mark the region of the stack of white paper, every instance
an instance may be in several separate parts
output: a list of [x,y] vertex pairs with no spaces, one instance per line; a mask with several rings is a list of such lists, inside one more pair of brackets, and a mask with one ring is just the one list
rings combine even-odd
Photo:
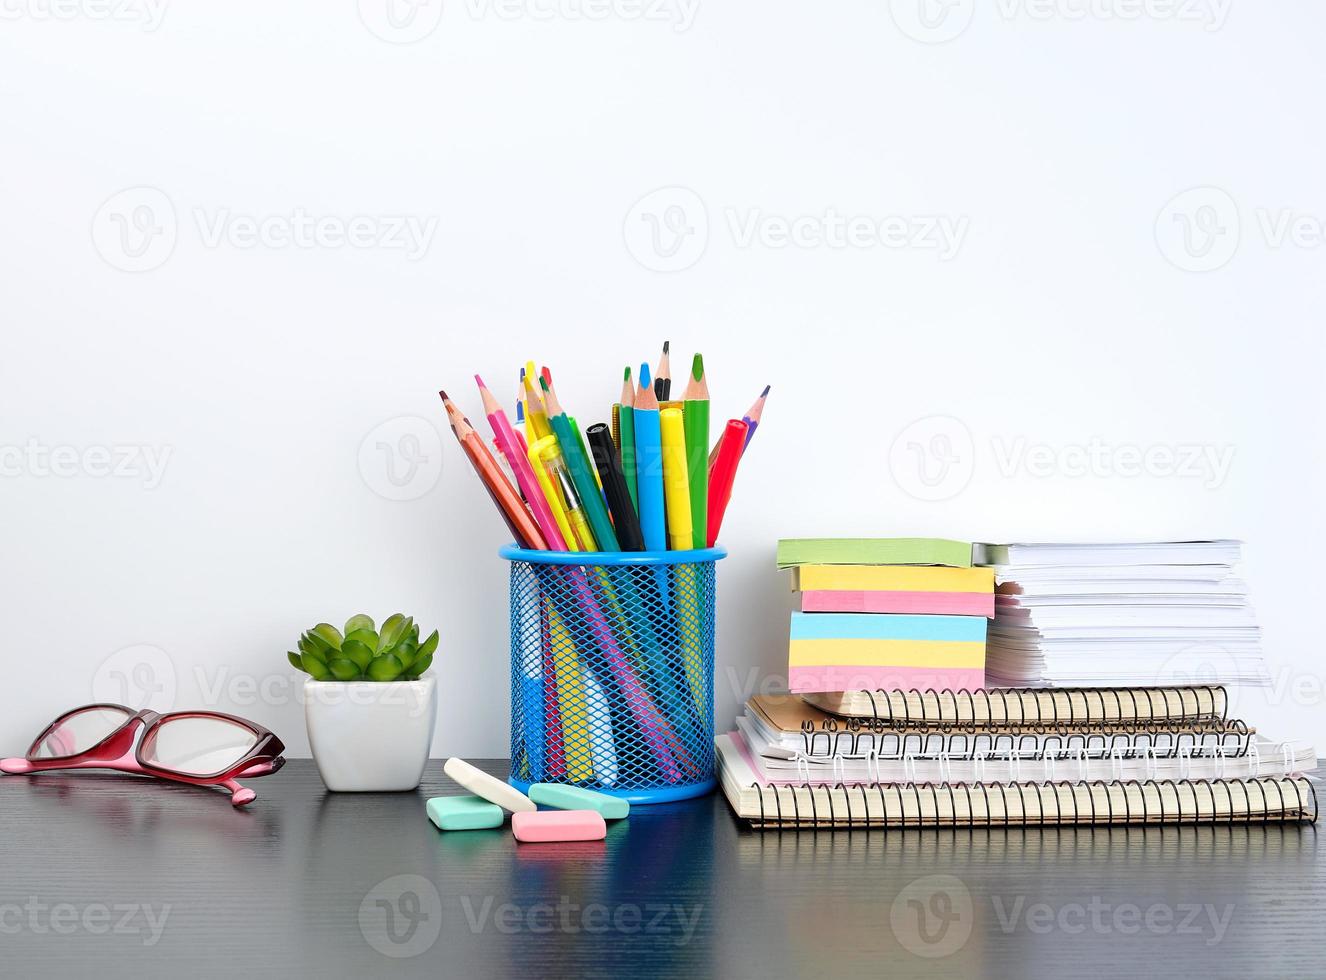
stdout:
[[1199,684],[1261,684],[1269,681],[1261,650],[1260,631],[1243,582],[1233,572],[1241,551],[1238,541],[1120,544],[978,545],[977,557],[996,569],[996,616],[988,636],[987,685],[1101,686]]

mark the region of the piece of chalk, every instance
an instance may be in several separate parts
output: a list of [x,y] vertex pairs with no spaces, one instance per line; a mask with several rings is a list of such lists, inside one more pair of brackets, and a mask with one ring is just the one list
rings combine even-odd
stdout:
[[529,798],[504,782],[486,773],[461,759],[452,757],[444,765],[444,773],[467,790],[513,813],[535,812],[537,808]]
[[592,810],[598,813],[606,820],[615,820],[627,817],[630,809],[628,801],[579,787],[559,784],[537,783],[530,786],[528,795],[536,804],[561,810]]
[[440,830],[447,831],[486,829],[500,827],[504,823],[505,814],[501,807],[477,796],[434,797],[427,801],[426,811],[429,818]]
[[600,840],[606,836],[606,825],[603,818],[598,812],[590,810],[552,810],[548,811],[514,813],[511,823],[514,835],[518,841],[529,843],[534,842],[559,842]]

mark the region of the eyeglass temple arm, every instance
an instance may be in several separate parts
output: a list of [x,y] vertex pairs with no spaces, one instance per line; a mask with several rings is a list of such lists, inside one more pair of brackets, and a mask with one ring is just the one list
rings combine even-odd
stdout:
[[[36,762],[20,758],[7,758],[0,761],[0,772],[8,774],[29,774],[52,771],[75,769],[104,769],[152,776],[178,782],[192,783],[196,785],[219,785],[232,793],[232,805],[243,806],[257,798],[253,790],[243,786],[234,778],[218,781],[212,784],[172,777],[168,774],[148,771],[140,765],[132,752],[114,759],[94,758],[65,760],[55,759]],[[248,777],[265,775],[279,768],[284,759],[262,761],[246,768],[239,774]]]

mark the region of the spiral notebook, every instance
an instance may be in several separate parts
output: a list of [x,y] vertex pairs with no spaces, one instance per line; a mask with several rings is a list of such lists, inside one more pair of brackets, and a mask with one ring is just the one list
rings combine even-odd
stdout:
[[718,772],[723,791],[738,817],[757,829],[889,828],[1204,823],[1315,822],[1318,812],[1314,785],[1304,777],[1192,780],[1147,780],[945,783],[770,784],[759,775],[743,735],[734,733],[716,738]]
[[997,688],[970,690],[857,690],[803,695],[812,705],[834,714],[850,717],[880,719],[903,725],[1043,725],[1047,726],[1168,722],[1202,724],[1225,719],[1228,705],[1226,690],[1221,686],[1141,688]]
[[914,727],[876,719],[844,719],[817,708],[800,697],[784,695],[756,695],[747,702],[745,714],[737,720],[755,734],[747,738],[765,757],[791,759],[804,756],[814,759],[873,755],[882,758],[971,759],[998,754],[1011,754],[1027,758],[1050,755],[1098,758],[1151,756],[1161,758],[1182,755],[1240,757],[1273,744],[1240,719],[1196,724],[1165,723],[1061,726],[954,726]]
[[737,718],[738,729],[750,751],[749,762],[763,781],[770,784],[820,784],[893,782],[970,783],[1011,781],[1209,779],[1299,775],[1316,767],[1315,749],[1307,742],[1276,742],[1239,728],[1224,732],[1114,732],[1102,739],[1098,733],[1070,733],[1061,742],[1058,735],[979,739],[955,732],[946,742],[931,736],[924,751],[914,751],[914,736],[900,739],[902,750],[888,754],[872,751],[854,754],[814,755],[789,751],[765,739],[750,715]]

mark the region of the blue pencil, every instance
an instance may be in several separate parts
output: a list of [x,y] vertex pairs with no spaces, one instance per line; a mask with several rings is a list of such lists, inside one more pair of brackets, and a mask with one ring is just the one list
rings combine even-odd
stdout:
[[660,416],[658,404],[650,376],[649,365],[645,362],[641,367],[638,389],[633,413],[635,424],[637,483],[641,525],[647,551],[666,551],[668,547],[665,516]]

